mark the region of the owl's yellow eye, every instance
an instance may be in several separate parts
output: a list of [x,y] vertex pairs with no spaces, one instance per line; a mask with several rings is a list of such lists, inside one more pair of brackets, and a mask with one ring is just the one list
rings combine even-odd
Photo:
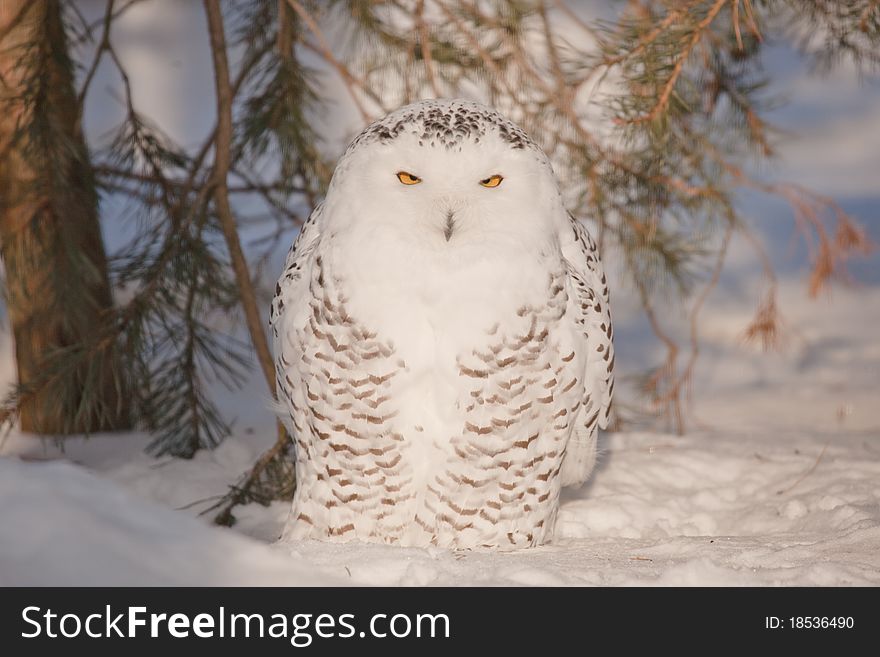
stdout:
[[407,172],[401,171],[396,174],[398,179],[402,184],[407,185],[414,185],[420,183],[422,179]]
[[488,188],[493,188],[498,187],[501,183],[504,178],[500,175],[491,175],[489,178],[480,181],[481,185]]

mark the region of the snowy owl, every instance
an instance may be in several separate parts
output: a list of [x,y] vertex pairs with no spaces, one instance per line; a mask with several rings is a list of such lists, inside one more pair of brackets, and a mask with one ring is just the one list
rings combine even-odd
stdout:
[[538,545],[552,538],[561,487],[584,483],[595,463],[597,427],[607,426],[613,388],[613,355],[609,292],[594,240],[564,208],[556,178],[545,154],[520,128],[486,106],[462,100],[428,100],[409,105],[370,125],[351,143],[335,169],[325,201],[311,215],[291,249],[277,286],[271,314],[279,402],[295,443],[297,487],[284,537],[454,548],[514,548]]

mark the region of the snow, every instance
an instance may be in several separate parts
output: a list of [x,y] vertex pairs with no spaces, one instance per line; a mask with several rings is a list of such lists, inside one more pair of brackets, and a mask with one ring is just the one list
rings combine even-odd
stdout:
[[647,433],[615,434],[606,446],[606,463],[592,486],[567,497],[558,520],[562,539],[552,545],[516,553],[493,553],[402,550],[381,546],[351,548],[310,543],[289,548],[298,556],[338,574],[344,564],[350,572],[354,584],[454,585],[463,583],[482,585],[861,585],[880,583],[880,463],[867,452],[864,441],[854,437],[828,448],[818,470],[789,491],[779,495],[807,470],[823,447],[821,440],[809,443],[800,437],[770,444],[763,437],[726,434],[719,442],[714,435],[695,435],[682,438]]
[[[457,552],[363,544],[275,543],[289,512],[287,503],[239,508],[235,530],[212,528],[202,512],[273,440],[271,425],[239,426],[235,435],[212,452],[200,452],[193,460],[155,459],[142,452],[150,437],[137,433],[68,439],[63,449],[14,432],[0,446],[0,585],[101,584],[482,585],[880,585],[880,406],[876,402],[880,355],[874,331],[880,317],[880,288],[841,289],[830,299],[807,301],[799,285],[782,284],[780,297],[790,332],[782,353],[766,354],[736,342],[749,307],[722,291],[707,309],[703,330],[704,345],[694,386],[694,410],[701,423],[684,437],[642,430],[602,435],[598,470],[585,488],[565,493],[554,544],[517,552]],[[625,342],[619,344],[622,371],[639,371],[645,354]],[[258,409],[263,402],[256,386],[240,403]],[[627,309],[621,306],[619,316],[626,322]]]
[[[391,546],[310,542],[265,545],[279,533],[287,514],[287,504],[243,508],[238,528],[254,538],[216,528],[146,498],[172,505],[204,495],[213,477],[215,493],[223,490],[225,462],[232,477],[239,471],[235,451],[245,451],[243,442],[234,438],[214,453],[190,463],[176,461],[164,467],[149,464],[134,450],[132,461],[116,463],[97,476],[83,467],[60,461],[28,462],[15,458],[0,459],[0,585],[57,584],[194,584],[523,585],[880,585],[880,461],[876,438],[860,432],[767,434],[729,432],[697,433],[683,437],[652,433],[621,433],[608,436],[600,469],[585,489],[566,494],[558,522],[559,539],[552,545],[516,552],[464,552],[396,548]],[[136,449],[144,440],[134,436],[116,439]]]
[[269,547],[141,499],[126,490],[67,462],[32,463],[11,459],[0,459],[0,489],[3,529],[0,533],[0,586],[61,585],[285,585],[332,584],[334,579],[312,575],[304,564],[288,559]]

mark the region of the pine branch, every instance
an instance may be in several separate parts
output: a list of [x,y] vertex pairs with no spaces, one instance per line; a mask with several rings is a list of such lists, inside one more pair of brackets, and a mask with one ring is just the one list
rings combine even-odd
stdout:
[[[360,99],[356,90],[367,90],[367,85],[352,74],[348,67],[335,57],[323,32],[309,12],[296,0],[287,0],[288,4],[299,16],[307,26],[319,43],[315,50],[329,63],[337,70],[345,85],[351,98],[365,122],[372,121],[371,117]],[[379,98],[367,92],[375,101]]]
[[420,49],[425,61],[425,68],[430,85],[435,97],[438,98],[442,97],[434,69],[434,63],[431,51],[430,37],[427,25],[424,19],[424,0],[418,0],[414,14],[419,40]]
[[279,435],[274,445],[262,454],[252,467],[231,489],[223,498],[202,513],[206,514],[215,511],[213,523],[224,526],[231,526],[236,522],[232,511],[238,506],[254,502],[267,505],[274,499],[292,499],[296,484],[293,461],[289,454],[292,443],[284,430],[279,428]]
[[215,76],[218,124],[215,142],[215,159],[213,177],[213,197],[226,241],[239,289],[240,297],[251,339],[268,386],[274,399],[276,387],[274,365],[256,302],[256,296],[246,260],[243,253],[230,203],[227,181],[231,164],[232,128],[232,90],[230,81],[223,21],[218,0],[203,0],[208,22]]
[[101,38],[91,64],[88,69],[78,95],[77,99],[78,113],[77,124],[81,124],[82,115],[84,104],[84,100],[88,93],[93,79],[102,60],[104,55],[110,46],[110,37],[114,12],[115,0],[107,0],[103,22]]
[[[704,18],[698,23],[686,45],[677,55],[675,64],[669,77],[665,83],[655,105],[644,115],[629,120],[636,123],[653,121],[666,110],[674,88],[683,70],[684,66],[694,47],[725,5],[728,0],[716,0]],[[651,42],[656,36],[652,33],[649,39],[645,40],[644,44],[640,43],[639,48],[632,54],[637,54],[643,50],[644,46]]]

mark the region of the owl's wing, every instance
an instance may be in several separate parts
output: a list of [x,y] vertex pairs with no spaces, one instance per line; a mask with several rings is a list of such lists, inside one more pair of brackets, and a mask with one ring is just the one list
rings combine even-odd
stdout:
[[[278,325],[285,309],[285,305],[292,301],[303,297],[308,286],[308,276],[303,275],[312,254],[316,247],[320,236],[320,217],[323,211],[323,204],[318,204],[304,224],[299,234],[294,241],[288,253],[282,273],[276,284],[275,291],[270,311],[270,326],[273,330],[273,335],[276,343],[278,339]],[[279,353],[276,346],[276,358]]]
[[595,464],[597,428],[607,428],[610,416],[614,383],[613,372],[614,364],[613,331],[610,310],[610,296],[606,278],[596,243],[585,227],[570,215],[571,231],[562,245],[563,255],[568,265],[570,286],[569,311],[565,316],[576,321],[575,331],[579,345],[586,355],[584,362],[584,402],[575,421],[575,429],[567,447],[562,469],[562,485],[580,485],[587,479]]
[[270,311],[270,326],[272,331],[278,403],[276,411],[292,433],[290,411],[294,390],[289,382],[288,369],[297,359],[291,332],[289,328],[297,324],[297,315],[308,313],[308,300],[311,271],[311,263],[321,235],[320,218],[323,211],[323,204],[318,204],[303,226],[287,255],[284,268],[275,288],[275,292]]

